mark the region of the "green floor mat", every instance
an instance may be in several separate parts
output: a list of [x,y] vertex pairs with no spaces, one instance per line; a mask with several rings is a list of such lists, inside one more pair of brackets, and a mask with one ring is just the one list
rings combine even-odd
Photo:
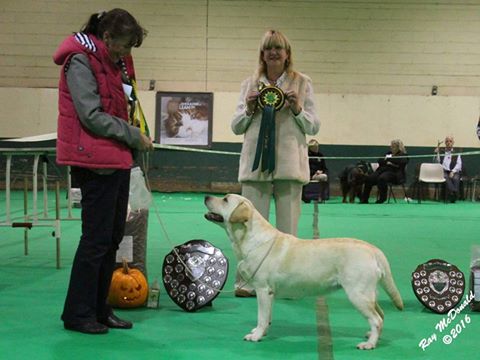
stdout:
[[[178,193],[172,194],[155,193],[154,200],[159,214],[150,208],[147,260],[149,282],[160,279],[164,256],[175,246],[193,239],[203,239],[222,249],[230,262],[231,270],[223,293],[215,300],[212,308],[204,308],[194,313],[187,313],[173,303],[161,287],[160,309],[118,310],[119,315],[134,322],[133,330],[112,330],[108,335],[94,336],[65,331],[59,319],[66,291],[72,261],[80,233],[80,221],[61,221],[61,269],[55,269],[55,241],[50,228],[32,228],[29,232],[29,256],[23,255],[23,229],[0,227],[0,359],[6,359],[195,359],[403,359],[477,359],[477,341],[480,328],[480,313],[471,312],[468,308],[451,317],[435,314],[425,309],[413,294],[410,281],[412,272],[417,265],[433,258],[440,258],[457,265],[468,277],[471,245],[480,244],[480,204],[469,202],[450,204],[427,202],[421,204],[404,202],[378,205],[342,204],[338,197],[319,205],[319,223],[320,237],[353,237],[365,240],[381,248],[389,259],[394,277],[405,304],[404,312],[397,311],[383,290],[379,289],[380,304],[385,312],[384,329],[377,348],[372,351],[360,351],[355,348],[368,329],[368,324],[349,302],[343,291],[335,292],[320,300],[314,298],[275,301],[272,325],[267,336],[259,343],[244,342],[242,337],[256,325],[256,300],[252,298],[235,298],[232,294],[235,262],[231,247],[224,231],[204,219],[203,194]],[[313,204],[303,204],[298,236],[309,239],[313,233]],[[12,208],[16,216],[21,215],[22,194],[13,192]],[[450,323],[442,332],[436,326],[443,318]],[[74,216],[80,216],[80,209],[74,209]],[[66,216],[66,209],[62,209],[62,215]],[[0,205],[6,202],[0,198]]]

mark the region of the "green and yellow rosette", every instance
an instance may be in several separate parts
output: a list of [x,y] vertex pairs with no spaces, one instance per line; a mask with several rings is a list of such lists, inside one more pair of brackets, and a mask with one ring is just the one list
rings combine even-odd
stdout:
[[254,161],[252,168],[252,171],[257,170],[261,161],[261,172],[268,171],[268,174],[272,173],[275,168],[275,112],[279,110],[284,106],[285,100],[285,95],[281,89],[275,86],[260,83],[259,88],[258,104],[262,110],[262,116]]
[[133,89],[131,97],[133,98],[131,105],[130,113],[130,117],[132,124],[140,129],[141,133],[149,137],[150,133],[146,119],[144,113],[137,95],[138,94],[136,81],[132,79],[131,83]]
[[276,86],[270,85],[266,85],[261,83],[259,91],[258,103],[262,109],[268,106],[273,107],[277,112],[284,106],[285,100],[285,96],[282,90]]

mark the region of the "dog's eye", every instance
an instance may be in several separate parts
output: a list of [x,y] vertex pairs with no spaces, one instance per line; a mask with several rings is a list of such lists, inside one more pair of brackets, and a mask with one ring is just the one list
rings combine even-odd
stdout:
[[227,197],[224,197],[223,200],[224,202],[228,202],[228,201]]

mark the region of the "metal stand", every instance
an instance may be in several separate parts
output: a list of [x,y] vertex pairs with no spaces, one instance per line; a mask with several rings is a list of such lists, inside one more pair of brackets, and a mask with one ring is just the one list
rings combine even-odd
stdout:
[[474,202],[476,201],[476,188],[477,182],[480,182],[480,177],[477,177],[477,176],[471,179],[471,201]]
[[[40,220],[37,207],[38,199],[38,170],[39,160],[51,153],[55,153],[55,148],[22,149],[16,148],[10,149],[0,149],[0,154],[6,154],[6,168],[5,191],[6,196],[5,203],[6,208],[5,221],[0,223],[0,227],[24,228],[24,254],[28,255],[29,251],[28,236],[28,231],[35,227],[54,227],[53,235],[56,240],[56,267],[60,269],[60,249],[61,229],[60,206],[60,183],[56,180],[55,187],[55,218],[53,219],[48,217],[48,199],[47,176],[47,164],[45,160],[42,165],[43,180],[42,182],[43,198],[43,213]],[[33,155],[32,184],[32,206],[33,210],[31,215],[29,214],[28,193],[29,185],[27,176],[24,178],[23,205],[23,221],[12,221],[11,212],[11,175],[12,159],[13,155]],[[72,221],[71,206],[71,202],[69,198],[68,209],[68,219]],[[68,175],[68,192],[70,192],[70,172]]]
[[313,221],[313,239],[319,239],[320,235],[319,233],[318,218],[319,215],[318,206],[319,201],[318,200],[314,200],[313,202],[314,206]]
[[319,219],[319,209],[318,204],[324,202],[324,199],[322,198],[324,190],[324,186],[326,185],[326,181],[311,180],[310,183],[318,183],[319,189],[319,195],[318,199],[313,200],[314,209],[313,218],[313,239],[318,239],[320,238],[319,225],[318,223]]

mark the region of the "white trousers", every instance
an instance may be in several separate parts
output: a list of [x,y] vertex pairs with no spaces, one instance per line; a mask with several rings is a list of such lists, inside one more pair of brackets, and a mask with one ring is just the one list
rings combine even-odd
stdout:
[[[275,218],[276,228],[281,231],[296,236],[298,228],[298,223],[301,211],[301,196],[303,184],[295,181],[279,180],[271,182],[246,182],[242,183],[242,195],[251,201],[255,207],[266,220],[269,220],[270,206],[272,194],[275,202]],[[242,279],[237,271],[235,285],[236,289],[241,288],[249,291],[253,291],[252,287],[245,282],[250,279]]]
[[272,196],[273,195],[275,203],[275,218],[276,228],[281,231],[296,236],[298,228],[298,222],[301,211],[301,202],[302,184],[295,181],[278,180],[273,182],[246,182],[242,184],[242,195],[251,201],[256,208],[265,219],[269,220],[270,205]]

